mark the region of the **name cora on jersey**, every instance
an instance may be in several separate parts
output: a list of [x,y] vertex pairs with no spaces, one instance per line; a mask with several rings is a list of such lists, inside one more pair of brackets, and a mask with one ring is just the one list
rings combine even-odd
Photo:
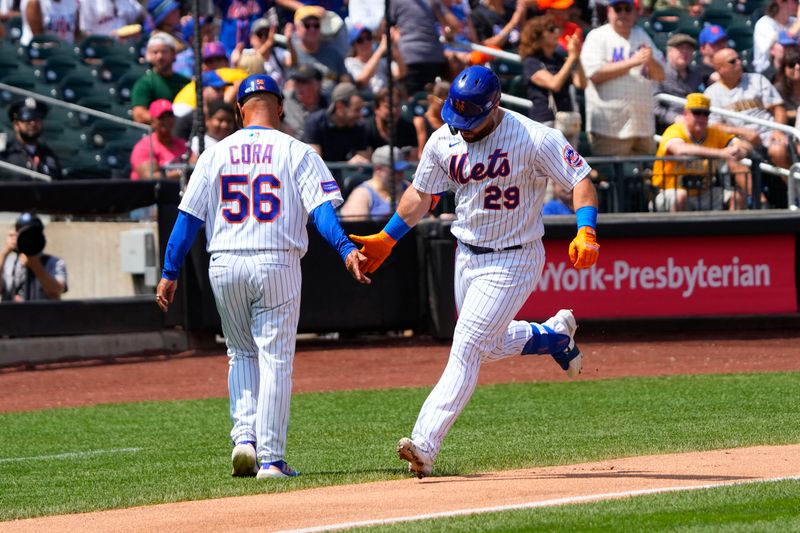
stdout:
[[231,145],[229,148],[229,162],[232,164],[247,164],[272,163],[273,144],[248,143],[239,145]]
[[459,184],[466,184],[471,180],[480,181],[486,178],[493,179],[499,176],[507,177],[510,173],[510,164],[508,158],[508,152],[504,152],[500,149],[495,149],[493,153],[488,157],[488,165],[481,162],[472,164],[469,172],[466,176],[464,171],[468,158],[468,153],[457,154],[450,157],[448,178],[452,181]]

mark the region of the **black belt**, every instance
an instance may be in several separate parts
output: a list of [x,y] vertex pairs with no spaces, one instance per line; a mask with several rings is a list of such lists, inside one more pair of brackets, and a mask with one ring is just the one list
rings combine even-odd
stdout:
[[504,248],[500,249],[495,249],[484,247],[472,245],[465,243],[461,242],[464,246],[474,253],[480,255],[489,253],[506,251],[522,249],[524,247],[521,245],[517,245]]

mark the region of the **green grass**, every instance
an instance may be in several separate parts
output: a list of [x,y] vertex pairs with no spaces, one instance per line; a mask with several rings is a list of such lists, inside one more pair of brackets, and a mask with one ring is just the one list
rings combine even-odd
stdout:
[[[279,483],[259,483],[252,479],[230,479],[227,401],[219,399],[196,401],[151,402],[7,414],[0,415],[0,520],[185,500],[291,490],[309,487],[408,477],[393,450],[397,439],[410,433],[419,408],[430,389],[397,389],[393,390],[302,394],[293,397],[287,460],[305,475]],[[767,374],[700,376],[500,385],[479,388],[443,446],[435,471],[442,475],[581,462],[614,457],[767,444],[800,443],[800,428],[798,424],[800,372]],[[134,452],[65,459],[7,461],[12,458],[119,448],[141,448]]]
[[357,531],[418,533],[439,532],[520,532],[524,531],[577,532],[629,531],[656,532],[674,531],[683,533],[720,531],[750,533],[755,531],[781,533],[800,530],[800,481],[781,481],[718,488],[699,491],[687,491],[652,495],[587,504],[503,512],[403,523],[387,526],[357,529]]

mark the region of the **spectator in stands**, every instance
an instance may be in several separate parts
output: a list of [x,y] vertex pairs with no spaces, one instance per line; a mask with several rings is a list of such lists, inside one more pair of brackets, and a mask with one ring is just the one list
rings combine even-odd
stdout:
[[544,203],[542,210],[542,215],[569,215],[574,214],[572,198],[572,191],[566,189],[553,180],[549,180],[548,185],[551,190],[551,195],[549,200]]
[[106,35],[117,36],[117,30],[128,25],[144,23],[146,12],[140,3],[135,0],[93,0],[80,2],[80,29],[83,34]]
[[427,99],[428,105],[424,113],[420,116],[415,116],[413,120],[417,135],[417,144],[418,148],[417,159],[421,159],[423,148],[434,131],[443,126],[444,122],[441,117],[441,112],[443,104],[449,93],[450,86],[449,82],[441,80],[429,85]]
[[786,48],[780,67],[775,77],[774,85],[783,99],[787,117],[786,124],[794,124],[797,117],[797,110],[800,105],[800,47],[794,46]]
[[[204,137],[204,149],[207,149],[234,132],[236,128],[234,108],[229,104],[223,101],[216,101],[208,104],[205,116],[206,118],[205,122],[206,130]],[[194,164],[200,155],[199,150],[199,137],[196,136],[191,139],[190,145],[191,149],[190,163]]]
[[765,14],[756,23],[753,29],[753,67],[756,73],[760,73],[767,69],[770,63],[770,51],[773,45],[778,39],[780,33],[785,32],[791,37],[797,37],[800,32],[800,21],[795,17],[798,13],[798,0],[770,0],[765,10]]
[[264,58],[259,53],[252,49],[245,49],[239,56],[237,61],[235,64],[235,68],[242,70],[248,73],[248,75],[261,74],[266,74]]
[[[656,156],[693,156],[699,158],[691,161],[671,161],[657,160],[654,164],[652,183],[658,190],[653,206],[656,211],[678,211],[712,209],[740,209],[744,207],[744,192],[748,190],[748,168],[737,162],[747,156],[753,149],[751,144],[713,125],[709,126],[710,100],[701,93],[690,93],[686,98],[682,119],[667,128],[663,135],[657,151]],[[712,187],[712,178],[719,170],[718,162],[708,158],[723,158],[727,164],[727,174],[733,174],[735,179]]]
[[[735,50],[727,48],[715,53],[714,60],[720,80],[706,89],[705,94],[710,100],[712,106],[723,108],[753,117],[786,124],[786,113],[782,99],[776,88],[761,74],[751,73],[744,73],[738,54]],[[755,125],[738,118],[734,118],[712,114],[710,122],[725,132],[746,140],[777,166],[788,168],[791,164],[787,136],[783,133],[768,127]],[[767,200],[774,207],[787,207],[786,182],[780,180],[773,181],[770,174],[764,174],[763,179],[765,183]]]
[[[235,101],[239,83],[248,76],[248,73],[238,68],[219,68],[212,71],[204,71],[202,75],[206,83],[221,91],[225,100],[233,105]],[[197,103],[196,86],[194,80],[192,80],[180,90],[173,100],[173,112],[176,117],[181,117],[192,112],[196,107]]]
[[20,7],[22,14],[22,35],[20,41],[21,45],[28,46],[34,35],[47,34],[54,35],[64,42],[70,45],[80,40],[79,19],[79,10],[77,0],[22,0]]
[[796,39],[790,36],[785,32],[781,32],[777,40],[772,46],[770,50],[770,65],[761,73],[774,84],[777,74],[782,70],[783,57],[789,49],[800,50],[800,42]]
[[[220,40],[224,43],[227,53],[232,54],[238,43],[248,44],[251,31],[251,25],[266,14],[272,2],[267,0],[214,0],[214,4],[217,8],[221,16]],[[292,2],[292,11],[298,7],[297,2]],[[278,0],[277,4],[285,4],[286,0]]]
[[704,27],[698,36],[699,49],[702,59],[702,63],[698,65],[698,68],[705,77],[708,85],[718,80],[718,76],[713,63],[713,57],[716,52],[728,46],[728,36],[721,26],[712,24]]
[[202,63],[202,71],[212,71],[221,68],[229,67],[229,60],[224,45],[219,41],[216,41],[204,44],[201,49]]
[[[587,82],[580,58],[580,40],[578,35],[574,34],[569,38],[566,49],[560,48],[559,43],[561,28],[550,15],[531,18],[524,26],[520,46],[520,55],[523,59],[523,71],[526,82],[526,96],[534,104],[528,113],[532,119],[552,127],[555,123],[555,111],[577,112],[573,105],[570,89],[571,84],[580,89],[585,89]],[[580,130],[580,117],[576,115],[578,119],[576,131],[568,132],[575,136]]]
[[[48,111],[47,105],[30,98],[14,102],[9,108],[8,115],[13,127],[15,135],[12,139],[6,141],[5,148],[0,148],[0,160],[21,167],[50,176],[54,180],[62,179],[62,169],[58,156],[44,143],[40,141],[42,130],[42,122]],[[28,180],[22,174],[5,174],[12,180]]]
[[284,132],[299,139],[304,137],[306,120],[310,114],[316,111],[326,109],[328,102],[321,92],[322,74],[310,64],[300,66],[291,72],[290,77],[292,88],[285,91],[283,106],[284,118],[281,125]]
[[437,77],[445,77],[447,65],[442,46],[439,42],[436,26],[437,15],[433,9],[439,9],[439,4],[420,1],[408,1],[404,2],[391,2],[389,15],[399,29],[400,33],[399,47],[407,68],[407,74],[405,80],[406,89],[409,94],[413,94],[425,90],[426,85],[435,81]]
[[[367,143],[373,150],[389,143],[391,123],[390,119],[389,92],[387,88],[383,88],[376,94],[374,103],[375,107],[372,120],[368,121],[366,127]],[[393,110],[391,118],[394,122],[395,134],[394,146],[402,148],[408,148],[415,159],[417,152],[417,133],[413,121],[403,116],[401,109],[402,98],[399,90],[395,89],[393,93]]]
[[244,43],[239,43],[231,56],[231,62],[238,66],[240,58],[247,54],[255,54],[263,61],[263,71],[274,79],[279,86],[283,87],[288,78],[287,72],[296,65],[297,61],[296,53],[294,49],[292,36],[295,28],[292,24],[286,24],[283,34],[286,39],[286,49],[275,46],[275,35],[277,31],[277,20],[275,24],[268,18],[261,18],[252,23],[249,44],[249,48],[246,48]]
[[589,32],[581,52],[581,62],[590,82],[586,90],[586,126],[594,155],[616,155],[653,154],[655,150],[653,138],[655,129],[653,92],[656,88],[656,82],[664,80],[663,56],[643,29],[635,24],[637,17],[633,0],[610,0],[607,10],[608,23]]
[[342,74],[346,73],[344,58],[335,46],[322,40],[321,31],[321,20],[326,12],[322,7],[309,5],[298,9],[294,15],[295,33],[293,45],[296,52],[299,65],[310,64],[322,73],[323,78],[332,82],[336,82]]
[[517,48],[520,38],[520,30],[525,23],[527,7],[525,0],[518,0],[514,3],[505,4],[503,0],[480,0],[479,4],[472,10],[471,16],[479,42],[483,45],[501,48]]
[[[190,13],[182,18],[179,27],[179,31],[174,30],[169,32],[176,40],[176,60],[173,66],[173,71],[186,77],[190,78],[194,76],[195,70],[194,39],[195,31],[194,18]],[[217,25],[215,24],[213,16],[199,16],[201,47],[218,40],[217,33]],[[201,60],[202,58],[202,47],[201,49]]]
[[[349,38],[353,56],[345,58],[345,65],[356,86],[362,90],[368,90],[375,94],[387,86],[386,67],[387,40],[385,33],[381,36],[379,44],[373,51],[373,34],[369,28],[357,27],[350,30]],[[399,30],[395,26],[391,29],[392,49],[393,57],[391,67],[394,80],[402,80],[406,74],[406,67],[398,44],[400,37]]]
[[[204,113],[207,117],[209,106],[214,103],[222,103],[225,99],[226,90],[232,85],[225,81],[214,71],[207,71],[202,74],[203,87],[202,94],[204,109]],[[194,119],[195,101],[193,106],[173,102],[173,113],[176,117],[175,126],[173,130],[173,136],[183,139],[190,138],[193,126]],[[178,114],[178,109],[179,105],[183,108],[182,112]]]
[[167,165],[179,164],[186,150],[186,140],[172,136],[175,121],[171,101],[164,99],[158,99],[151,103],[148,110],[154,132],[140,140],[134,147],[131,153],[130,160],[132,170],[131,175],[131,180],[148,179],[180,179],[183,170],[177,168],[165,169]]
[[167,33],[173,36],[178,43],[185,44],[181,28],[181,21],[180,4],[175,0],[150,0],[147,4],[147,10],[153,25],[155,31]]
[[[665,79],[658,84],[657,92],[677,96],[682,98],[691,93],[703,92],[707,85],[707,77],[696,67],[691,64],[692,58],[698,43],[691,36],[684,34],[674,34],[667,40],[665,75]],[[672,124],[678,117],[682,116],[682,110],[680,106],[657,101],[655,109],[657,131],[661,132]]]
[[[371,159],[373,167],[372,177],[359,185],[352,191],[347,200],[340,210],[340,217],[348,219],[370,219],[374,220],[387,218],[393,213],[396,206],[409,184],[404,178],[404,173],[410,166],[399,148],[395,147],[392,152],[394,157],[394,170],[392,170],[390,159],[390,148],[387,144],[377,148],[373,153]],[[394,194],[394,207],[391,203]]]
[[538,8],[544,12],[544,14],[550,16],[554,24],[560,28],[558,43],[565,51],[568,47],[569,39],[574,35],[577,36],[579,44],[583,44],[584,35],[581,26],[570,20],[570,12],[573,8],[574,0],[538,0],[537,4]]
[[364,99],[359,95],[356,86],[348,82],[344,82],[337,85],[333,91],[328,109],[322,109],[310,114],[306,120],[303,141],[309,144],[325,161],[340,162],[347,162],[351,164],[367,164],[370,160],[370,150],[367,144],[365,128],[363,124],[363,117]]
[[0,266],[2,270],[0,277],[0,301],[11,302],[18,302],[44,300],[59,300],[62,294],[67,291],[67,269],[63,259],[43,253],[46,242],[44,234],[44,226],[40,218],[30,213],[22,213],[16,221],[14,230],[8,232],[5,245],[0,252]]
[[176,55],[176,42],[171,35],[158,31],[149,38],[145,58],[152,68],[145,73],[132,87],[131,100],[133,119],[138,122],[150,124],[150,116],[147,108],[153,102],[159,99],[173,100],[178,93],[190,80],[172,71]]

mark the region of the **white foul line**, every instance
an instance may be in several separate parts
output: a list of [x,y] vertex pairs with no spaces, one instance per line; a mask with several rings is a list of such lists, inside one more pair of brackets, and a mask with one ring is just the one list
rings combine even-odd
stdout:
[[39,460],[62,459],[81,458],[107,454],[126,453],[135,453],[141,451],[141,448],[119,448],[117,449],[94,450],[79,452],[71,452],[59,454],[24,457],[16,457],[0,458],[0,463],[21,462],[26,461]]
[[730,486],[790,480],[800,480],[800,475],[793,476],[734,482],[677,487],[665,487],[570,497],[491,507],[466,509],[400,517],[342,523],[283,531],[278,533],[309,533],[338,530],[359,527],[366,527],[457,516],[527,509],[562,505],[651,494],[693,490],[702,490]]

